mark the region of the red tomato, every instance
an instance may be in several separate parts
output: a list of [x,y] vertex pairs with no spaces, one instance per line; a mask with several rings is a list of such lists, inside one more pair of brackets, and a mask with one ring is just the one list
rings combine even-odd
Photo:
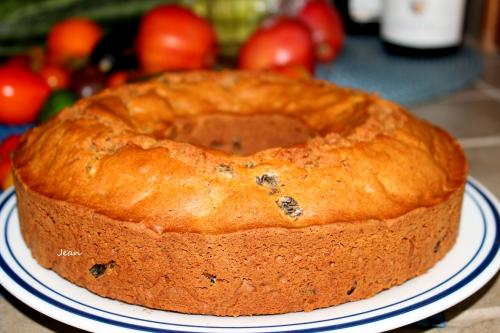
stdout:
[[23,68],[6,66],[8,67],[0,67],[0,122],[12,124],[19,124],[33,121],[38,111],[49,94],[50,89],[44,79],[31,71]]
[[30,59],[28,56],[24,55],[16,55],[18,56],[13,56],[7,59],[3,65],[4,66],[15,67],[19,67],[27,69],[30,69]]
[[317,59],[324,62],[328,62],[334,59],[338,54],[342,47],[344,39],[344,30],[341,17],[337,10],[325,0],[309,0],[300,11],[298,16],[302,21],[308,25],[312,32],[313,39],[315,44],[315,53]]
[[[5,184],[5,179],[6,180],[11,170],[11,166],[12,164],[11,159],[11,155],[17,146],[20,140],[21,135],[12,135],[6,138],[0,145],[0,183]],[[8,186],[2,186],[4,188]]]
[[137,52],[140,64],[148,74],[165,70],[180,69],[195,69],[210,68],[215,62],[217,47],[215,32],[208,21],[198,16],[188,9],[175,5],[161,5],[148,12],[143,18],[141,22],[136,43]]
[[68,88],[70,81],[70,74],[65,68],[60,65],[56,64],[44,64],[40,70],[39,73],[42,78],[44,78],[49,87],[53,90],[64,88]]
[[272,71],[289,77],[295,79],[306,79],[311,78],[311,73],[305,68],[301,66],[279,66],[281,67],[276,67],[272,69]]
[[238,62],[240,68],[247,69],[268,69],[278,67],[303,67],[312,73],[314,68],[314,46],[310,32],[306,25],[300,21],[292,18],[281,17],[263,24],[244,44],[240,50]]
[[106,85],[108,87],[113,87],[121,85],[127,83],[128,79],[129,79],[129,75],[127,72],[123,71],[118,71],[113,73],[112,73],[107,80]]
[[102,35],[102,29],[93,21],[86,18],[74,17],[59,22],[54,25],[49,32],[47,42],[49,57],[58,62],[63,62],[72,58],[82,58],[88,56],[94,47],[100,39]]
[[20,141],[21,135],[17,134],[13,134],[15,135],[11,135],[4,139],[0,145],[0,158],[5,159],[11,159],[11,154],[15,149]]

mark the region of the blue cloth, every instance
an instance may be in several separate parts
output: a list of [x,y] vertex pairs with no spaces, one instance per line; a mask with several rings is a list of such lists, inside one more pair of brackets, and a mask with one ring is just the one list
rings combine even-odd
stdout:
[[34,125],[28,124],[11,126],[3,124],[0,124],[0,142],[1,142],[7,137],[14,134],[20,134],[24,133],[27,129],[33,126]]
[[346,86],[379,93],[383,97],[395,101],[403,105],[408,106],[423,102],[449,93],[462,88],[478,77],[483,67],[483,61],[481,55],[476,51],[468,47],[464,47],[457,52],[451,55],[433,58],[413,58],[389,54],[384,49],[379,38],[371,37],[348,37],[340,56],[331,64],[318,66],[316,73],[317,77],[334,82],[342,86]]

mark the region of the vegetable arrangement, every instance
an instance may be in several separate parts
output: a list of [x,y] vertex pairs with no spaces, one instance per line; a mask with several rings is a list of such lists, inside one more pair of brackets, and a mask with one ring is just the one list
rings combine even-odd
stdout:
[[[291,8],[288,1],[272,0],[182,0],[176,1],[154,0],[43,0],[3,0],[0,4],[0,55],[10,54],[0,66],[0,124],[42,123],[64,108],[72,105],[78,98],[91,95],[104,88],[118,85],[169,70],[208,69],[228,63],[243,69],[269,70],[293,77],[306,77],[313,74],[316,61],[331,62],[340,52],[345,37],[338,11],[326,0],[304,0],[299,8]],[[10,173],[10,154],[19,140],[17,135],[6,140],[0,148],[0,186]],[[130,19],[146,11],[138,22]],[[41,39],[43,46],[27,46]],[[59,21],[63,12],[70,15]],[[110,28],[104,22],[115,21]],[[269,17],[270,11],[278,14]]]
[[22,52],[28,47],[37,42],[43,42],[51,27],[64,17],[84,17],[99,22],[107,24],[131,19],[158,5],[173,2],[172,0],[77,0],[1,0],[0,5],[0,55],[10,55]]

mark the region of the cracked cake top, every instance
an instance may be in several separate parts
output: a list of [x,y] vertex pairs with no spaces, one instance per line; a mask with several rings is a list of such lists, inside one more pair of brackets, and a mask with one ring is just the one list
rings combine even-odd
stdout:
[[115,219],[141,223],[158,233],[172,231],[214,234],[263,227],[295,228],[339,222],[353,222],[370,219],[390,219],[416,209],[441,203],[465,182],[467,169],[463,152],[454,139],[444,131],[412,116],[398,105],[373,95],[312,79],[295,80],[277,75],[257,72],[222,71],[166,74],[152,80],[114,88],[81,100],[49,121],[24,135],[13,160],[16,177],[33,190],[48,197],[85,206]]

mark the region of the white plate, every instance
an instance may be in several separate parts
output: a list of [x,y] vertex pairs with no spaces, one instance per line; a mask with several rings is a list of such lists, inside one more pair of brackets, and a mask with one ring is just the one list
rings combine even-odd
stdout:
[[100,297],[63,279],[53,272],[40,267],[32,257],[20,234],[14,190],[10,189],[0,197],[0,282],[8,291],[33,308],[51,317],[76,327],[91,331],[108,332],[128,332],[132,331],[155,332],[185,331],[190,332],[312,332],[328,331],[343,332],[377,332],[396,328],[422,319],[448,308],[466,298],[483,286],[498,271],[500,264],[500,222],[498,201],[482,186],[470,178],[467,185],[458,240],[453,249],[430,271],[401,285],[382,292],[372,298],[306,313],[245,317],[222,317],[181,314],[144,308]]

